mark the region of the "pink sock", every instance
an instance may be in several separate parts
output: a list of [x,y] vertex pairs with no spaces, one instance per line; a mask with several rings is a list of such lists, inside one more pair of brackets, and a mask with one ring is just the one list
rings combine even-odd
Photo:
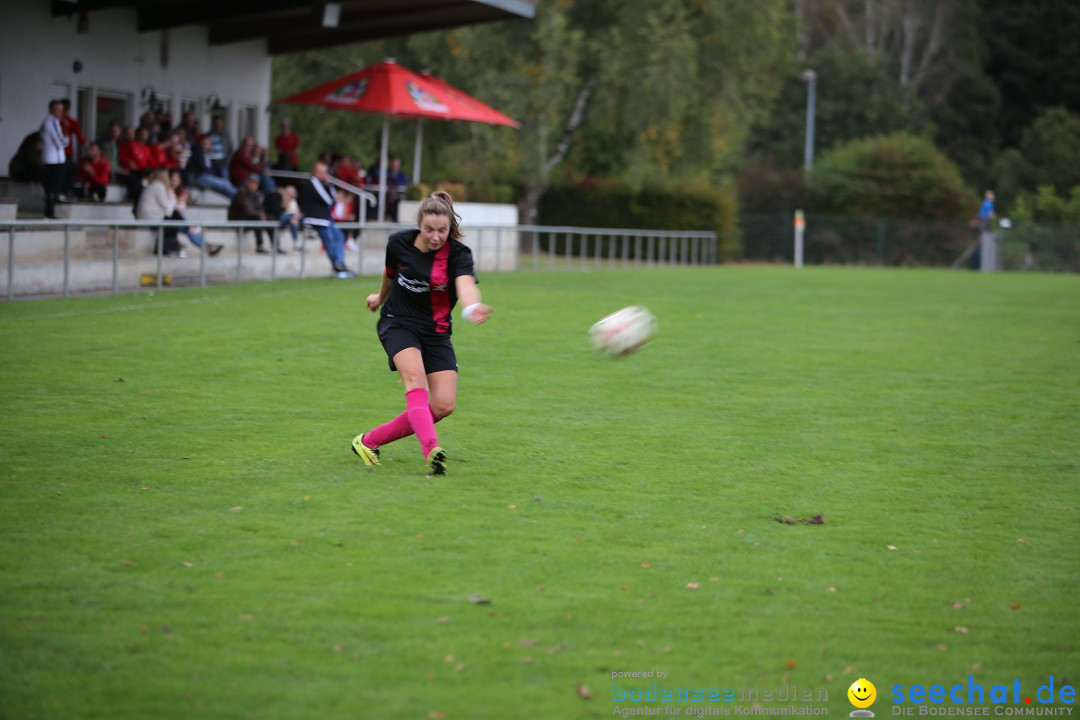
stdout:
[[[414,433],[411,423],[408,418],[408,412],[406,411],[390,421],[371,430],[363,435],[363,441],[365,445],[372,449],[382,446],[411,435]],[[438,424],[439,419],[433,421]]]
[[413,430],[406,411],[392,420],[371,430],[363,435],[363,441],[366,446],[373,449],[413,434]]
[[425,459],[438,442],[432,413],[428,403],[429,395],[427,389],[417,388],[406,393],[407,415],[413,430],[417,436]]

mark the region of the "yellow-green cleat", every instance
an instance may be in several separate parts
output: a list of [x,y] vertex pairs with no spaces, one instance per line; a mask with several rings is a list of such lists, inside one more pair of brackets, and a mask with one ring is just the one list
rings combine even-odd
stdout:
[[367,466],[379,465],[379,449],[368,448],[363,442],[363,434],[357,436],[353,439],[351,444],[352,450]]
[[431,475],[442,475],[446,474],[447,453],[441,447],[434,447],[427,457],[427,467]]

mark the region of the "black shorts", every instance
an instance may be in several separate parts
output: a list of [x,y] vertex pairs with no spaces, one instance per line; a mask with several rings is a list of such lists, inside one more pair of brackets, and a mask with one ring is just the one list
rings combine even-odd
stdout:
[[426,374],[448,370],[457,371],[458,367],[454,350],[449,336],[433,333],[421,333],[381,319],[377,326],[378,336],[388,357],[390,371],[397,371],[393,359],[395,355],[406,348],[414,347],[420,350]]

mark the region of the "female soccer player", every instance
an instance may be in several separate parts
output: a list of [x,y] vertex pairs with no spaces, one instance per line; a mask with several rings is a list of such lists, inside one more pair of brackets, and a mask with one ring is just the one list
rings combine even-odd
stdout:
[[393,233],[389,238],[386,255],[386,267],[379,292],[366,297],[366,305],[372,312],[381,311],[377,327],[378,336],[388,356],[390,370],[398,372],[405,389],[406,411],[392,420],[354,438],[351,447],[366,465],[379,465],[379,447],[412,434],[416,435],[429,470],[434,475],[446,473],[447,453],[439,446],[434,424],[453,412],[456,398],[458,365],[450,338],[452,333],[451,312],[459,298],[464,306],[462,317],[475,325],[485,322],[492,311],[482,301],[477,287],[471,250],[461,242],[460,218],[455,212],[450,194],[439,191],[423,201],[417,215],[418,228]]

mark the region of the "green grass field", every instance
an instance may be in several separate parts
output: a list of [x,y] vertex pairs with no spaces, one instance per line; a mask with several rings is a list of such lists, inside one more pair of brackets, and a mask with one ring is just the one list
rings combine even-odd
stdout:
[[[456,328],[461,377],[457,412],[437,427],[452,460],[447,477],[428,478],[414,437],[383,448],[383,466],[369,471],[348,451],[351,437],[400,412],[404,402],[361,301],[378,283],[310,280],[0,305],[0,718],[331,718],[562,719],[612,717],[614,689],[658,682],[611,675],[660,669],[668,686],[826,691],[830,716],[847,717],[846,689],[861,676],[878,685],[877,717],[889,716],[892,685],[1020,682],[1029,695],[1053,676],[1057,687],[1080,682],[1080,277],[855,269],[683,268],[646,271],[485,275],[480,286],[496,313],[486,326]],[[659,317],[662,334],[639,354],[614,362],[589,350],[585,331],[601,314],[630,303],[645,304]],[[681,703],[683,717],[719,704]]]

